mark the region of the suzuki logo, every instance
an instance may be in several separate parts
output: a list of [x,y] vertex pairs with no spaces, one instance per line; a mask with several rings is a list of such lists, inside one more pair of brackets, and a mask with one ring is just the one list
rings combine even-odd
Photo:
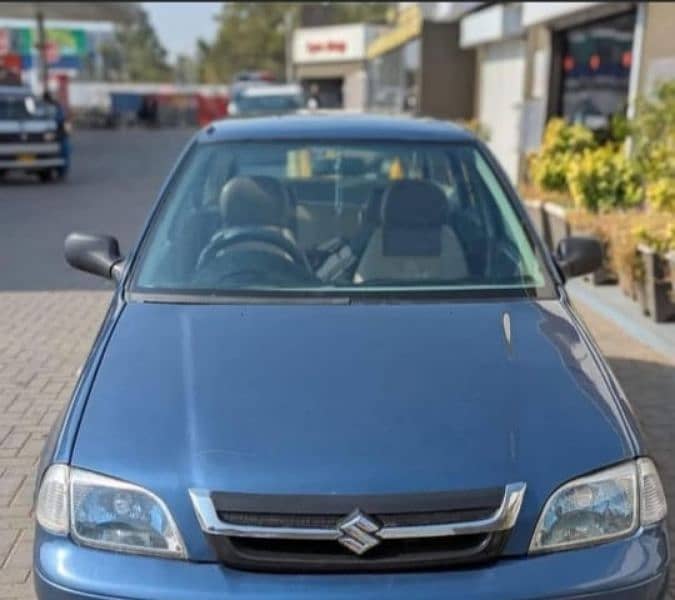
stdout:
[[380,539],[371,534],[376,532],[381,528],[371,518],[364,514],[358,509],[356,509],[342,521],[338,523],[338,529],[341,534],[337,541],[359,556],[380,543]]

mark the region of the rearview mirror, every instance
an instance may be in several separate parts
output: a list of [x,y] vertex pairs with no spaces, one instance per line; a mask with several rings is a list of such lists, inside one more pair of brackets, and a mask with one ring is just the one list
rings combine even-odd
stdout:
[[597,238],[577,236],[571,236],[562,239],[558,244],[555,255],[556,262],[565,276],[569,278],[578,276],[593,272],[602,266],[603,258],[603,250],[602,245]]
[[73,267],[80,270],[110,279],[118,279],[121,274],[121,265],[122,257],[120,253],[118,241],[112,236],[74,232],[65,237],[65,257],[68,263]]

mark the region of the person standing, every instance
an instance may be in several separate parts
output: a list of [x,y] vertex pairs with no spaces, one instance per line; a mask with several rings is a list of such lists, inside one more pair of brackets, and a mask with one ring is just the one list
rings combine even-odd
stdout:
[[312,84],[310,87],[310,93],[307,102],[307,108],[311,110],[315,110],[320,108],[320,103],[319,88],[317,84]]
[[66,115],[64,109],[55,97],[48,90],[43,93],[43,100],[45,104],[52,107],[54,111],[54,116],[57,126],[57,138],[61,147],[61,153],[65,160],[65,165],[58,170],[60,177],[64,177],[68,172],[70,161],[70,138],[68,128],[66,124]]

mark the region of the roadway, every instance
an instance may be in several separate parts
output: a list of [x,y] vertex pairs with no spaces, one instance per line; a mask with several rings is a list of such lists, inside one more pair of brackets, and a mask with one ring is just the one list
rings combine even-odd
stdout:
[[77,272],[67,266],[63,258],[63,240],[70,231],[79,230],[111,234],[118,237],[123,252],[136,240],[148,211],[177,156],[192,134],[190,130],[165,130],[149,131],[132,129],[109,131],[83,131],[74,133],[71,173],[64,182],[42,183],[30,177],[12,176],[0,181],[0,290],[97,289],[107,285],[103,280]]

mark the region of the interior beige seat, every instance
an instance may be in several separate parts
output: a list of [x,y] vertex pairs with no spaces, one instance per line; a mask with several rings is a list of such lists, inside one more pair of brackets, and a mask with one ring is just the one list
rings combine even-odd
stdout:
[[382,225],[374,231],[367,245],[354,277],[355,283],[366,283],[370,280],[441,281],[450,281],[463,278],[468,275],[467,263],[460,243],[454,231],[446,224],[448,207],[446,198],[441,189],[432,183],[420,180],[401,180],[391,183],[384,192],[382,204]]

